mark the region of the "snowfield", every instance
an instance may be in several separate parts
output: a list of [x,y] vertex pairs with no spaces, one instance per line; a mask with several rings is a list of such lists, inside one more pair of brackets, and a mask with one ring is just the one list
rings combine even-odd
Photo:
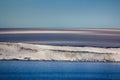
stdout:
[[47,60],[64,61],[120,61],[120,48],[107,48],[91,47],[78,47],[64,46],[60,46],[44,45],[29,44],[25,43],[14,43],[4,42],[0,42],[0,60]]

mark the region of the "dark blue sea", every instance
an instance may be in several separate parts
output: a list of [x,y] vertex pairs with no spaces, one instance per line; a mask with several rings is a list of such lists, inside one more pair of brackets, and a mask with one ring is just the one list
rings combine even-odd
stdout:
[[94,62],[61,62],[43,61],[0,61],[0,80],[120,80],[120,63],[112,63]]
[[[59,33],[54,34],[50,33],[52,34],[37,34],[39,33],[34,34],[30,33],[32,34],[0,34],[0,42],[16,42],[31,43],[38,44],[49,45],[64,46],[80,46],[78,47],[85,46],[100,47],[120,47],[120,37],[119,35],[120,33],[115,33],[116,35],[112,36],[96,35],[92,35],[86,34],[88,35],[80,34],[57,34]],[[116,36],[117,34],[119,36]]]
[[[47,61],[0,61],[0,80],[120,80],[120,64],[118,61],[117,63],[115,62],[107,63],[109,62],[65,62]],[[0,34],[0,42],[19,42],[28,43],[41,44],[48,45],[67,46],[86,46],[101,47],[105,47],[103,48],[110,47],[120,47],[120,37],[116,36],[92,35],[86,34],[88,35],[78,34]],[[17,29],[0,29],[0,31],[8,30],[19,30]],[[116,35],[120,34],[120,32],[115,32]],[[108,31],[110,34],[112,33]]]

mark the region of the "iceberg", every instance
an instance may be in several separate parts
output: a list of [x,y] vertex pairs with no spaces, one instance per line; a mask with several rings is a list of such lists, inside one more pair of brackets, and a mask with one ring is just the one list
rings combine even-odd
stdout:
[[41,60],[48,61],[46,60],[53,61],[120,61],[120,48],[110,48],[94,47],[81,47],[65,46],[61,46],[45,45],[32,44],[24,43],[16,43],[4,42],[0,42],[0,60],[38,60],[43,61]]

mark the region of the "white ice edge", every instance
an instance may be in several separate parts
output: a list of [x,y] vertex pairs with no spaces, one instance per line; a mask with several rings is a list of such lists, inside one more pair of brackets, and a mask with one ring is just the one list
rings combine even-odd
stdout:
[[120,48],[107,48],[91,47],[77,47],[63,46],[59,46],[43,45],[32,44],[22,43],[12,43],[4,42],[0,42],[0,60],[5,60],[3,59],[8,60],[12,59],[25,60],[50,60],[67,61],[120,61]]

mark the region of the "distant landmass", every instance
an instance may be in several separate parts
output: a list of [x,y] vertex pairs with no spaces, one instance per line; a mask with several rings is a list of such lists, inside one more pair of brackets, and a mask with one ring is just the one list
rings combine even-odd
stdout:
[[33,44],[21,43],[16,43],[4,42],[0,42],[0,60],[43,60],[60,61],[120,61],[120,48],[109,48],[93,47],[80,47],[64,46],[60,46],[44,45]]

